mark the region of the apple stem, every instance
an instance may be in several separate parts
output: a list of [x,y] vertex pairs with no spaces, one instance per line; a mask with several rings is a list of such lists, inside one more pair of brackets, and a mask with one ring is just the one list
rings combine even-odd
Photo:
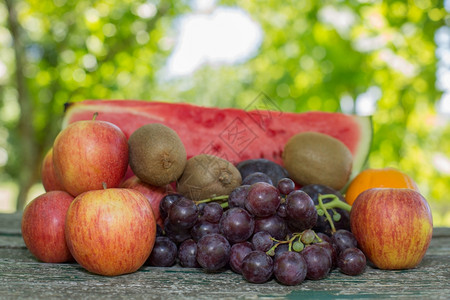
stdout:
[[103,189],[107,190],[105,189],[107,189],[107,185],[106,182],[102,182]]
[[98,115],[98,112],[95,112],[93,115],[92,121],[93,119],[95,121]]

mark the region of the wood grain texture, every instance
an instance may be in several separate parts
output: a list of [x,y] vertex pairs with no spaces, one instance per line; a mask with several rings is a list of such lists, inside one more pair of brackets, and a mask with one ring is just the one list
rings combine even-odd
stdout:
[[[27,250],[20,235],[11,230],[6,230],[4,221],[0,221],[0,299],[56,299],[60,298],[95,299],[261,299],[285,299],[386,298],[394,297],[408,299],[448,299],[450,292],[450,227],[436,230],[427,254],[421,264],[416,269],[397,271],[384,271],[368,267],[365,273],[355,277],[345,276],[335,269],[325,280],[313,281],[308,280],[297,286],[291,287],[281,285],[274,280],[261,284],[249,284],[242,276],[229,271],[208,274],[200,269],[182,268],[178,266],[170,268],[143,267],[136,273],[114,277],[107,277],[91,274],[75,263],[69,264],[50,264],[38,262]],[[17,216],[9,221],[7,227],[17,223]]]

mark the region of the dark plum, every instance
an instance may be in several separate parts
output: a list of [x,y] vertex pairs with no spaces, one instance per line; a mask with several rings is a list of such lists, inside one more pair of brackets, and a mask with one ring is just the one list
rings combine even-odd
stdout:
[[251,185],[258,182],[265,182],[269,184],[273,185],[273,183],[271,179],[267,174],[260,172],[256,172],[248,175],[243,179],[242,184],[245,185]]
[[240,173],[242,178],[244,178],[250,174],[257,172],[261,172],[267,174],[271,179],[273,183],[278,183],[279,180],[283,178],[289,177],[287,170],[280,165],[276,163],[266,159],[251,159],[239,162],[236,166]]

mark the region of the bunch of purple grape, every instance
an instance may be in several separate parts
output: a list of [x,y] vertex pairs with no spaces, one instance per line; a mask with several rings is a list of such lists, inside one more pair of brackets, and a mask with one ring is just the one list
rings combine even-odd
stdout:
[[318,215],[317,204],[317,195],[324,193],[333,193],[342,200],[340,193],[328,187],[317,185],[296,189],[295,183],[282,172],[278,174],[280,178],[256,171],[245,176],[242,185],[233,190],[228,197],[221,197],[195,202],[179,194],[171,194],[162,199],[159,212],[164,219],[164,230],[159,229],[153,250],[146,263],[147,265],[165,267],[172,266],[177,262],[184,267],[202,268],[207,272],[216,272],[230,268],[235,272],[243,275],[246,280],[253,283],[263,283],[274,277],[279,282],[286,285],[298,285],[306,279],[315,280],[323,279],[335,268],[348,275],[358,275],[365,271],[366,259],[363,253],[358,249],[356,240],[348,227],[348,212],[332,209],[328,210],[336,222],[336,232],[331,233],[327,219]]

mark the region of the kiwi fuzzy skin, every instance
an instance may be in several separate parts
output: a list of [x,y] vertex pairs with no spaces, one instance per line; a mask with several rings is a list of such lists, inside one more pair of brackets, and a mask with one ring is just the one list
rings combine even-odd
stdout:
[[162,124],[156,123],[150,123],[142,126],[132,133],[128,140],[129,148],[129,165],[135,175],[144,182],[156,186],[164,186],[177,180],[182,174],[186,164],[187,156],[185,148],[180,138],[174,130]]
[[188,160],[184,171],[177,185],[177,192],[195,201],[206,199],[222,195],[229,195],[233,189],[241,185],[242,179],[239,171],[232,163],[228,161],[213,155],[201,154],[193,157]]
[[353,161],[353,157],[349,149],[339,140],[328,135],[316,132],[304,132],[293,136],[286,144],[282,155],[284,167],[287,169],[291,178],[298,184],[304,186],[310,184],[320,184],[328,186],[336,190],[341,190],[350,178]]

